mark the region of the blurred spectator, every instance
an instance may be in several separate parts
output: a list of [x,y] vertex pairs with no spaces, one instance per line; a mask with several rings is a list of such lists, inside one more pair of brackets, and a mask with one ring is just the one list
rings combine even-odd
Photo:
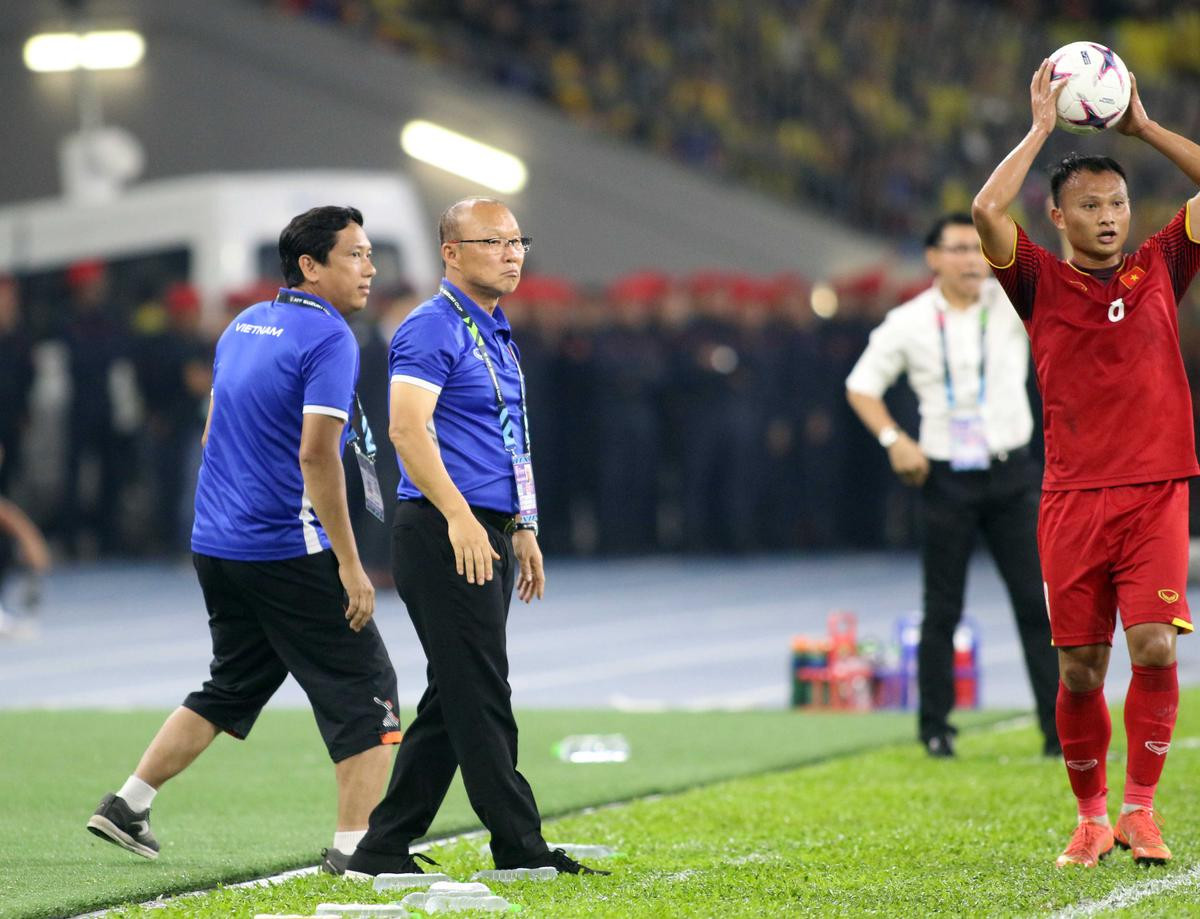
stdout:
[[31,341],[26,332],[22,321],[18,286],[14,278],[0,276],[0,495],[8,495],[21,463],[23,434],[28,423],[29,398],[34,379]]
[[[128,334],[112,317],[116,312],[109,300],[107,269],[102,261],[85,261],[71,266],[67,273],[71,314],[64,336],[68,352],[71,393],[68,415],[66,470],[59,528],[72,555],[112,554],[120,544],[119,524],[128,459],[128,440],[118,428],[117,412],[129,413],[131,393],[118,373],[131,352]],[[122,391],[126,398],[113,402],[114,390]]]
[[145,409],[143,436],[151,482],[153,527],[147,548],[152,552],[174,554],[185,553],[190,543],[191,515],[189,511],[194,483],[188,471],[196,467],[193,454],[198,454],[211,385],[212,353],[199,331],[200,301],[197,291],[187,283],[177,282],[166,287],[161,302],[150,307],[158,312],[156,326],[137,340],[134,355],[137,378]]
[[[360,348],[360,364],[357,391],[372,431],[378,453],[375,465],[386,509],[393,505],[399,477],[398,465],[388,437],[389,405],[388,355],[391,339],[401,322],[422,301],[405,281],[390,288],[373,292],[365,310],[350,322]],[[344,456],[350,515],[364,567],[376,587],[391,586],[390,545],[390,519],[383,525],[367,510],[361,477],[353,450],[346,450]]]

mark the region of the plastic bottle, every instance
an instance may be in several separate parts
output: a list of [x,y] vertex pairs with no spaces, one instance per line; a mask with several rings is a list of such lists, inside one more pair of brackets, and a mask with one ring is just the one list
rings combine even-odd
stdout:
[[557,877],[558,873],[557,869],[551,866],[533,868],[491,869],[475,872],[471,877],[471,881],[494,881],[504,883],[508,883],[516,881],[545,881],[552,880]]
[[570,735],[554,746],[554,753],[561,760],[572,763],[625,763],[630,757],[630,746],[626,738],[621,734],[599,735]]
[[509,909],[509,903],[505,898],[495,895],[483,884],[447,884],[442,882],[430,887],[429,891],[420,891],[408,894],[400,902],[399,906],[408,909],[415,909],[430,913],[468,910],[503,911]]
[[402,905],[394,903],[388,904],[350,904],[322,903],[317,906],[314,912],[316,916],[326,917],[337,916],[343,919],[373,919],[373,917],[407,917],[407,911]]
[[441,873],[402,873],[400,874],[381,874],[376,876],[373,883],[373,889],[377,891],[418,887],[427,887],[438,882],[448,882],[452,880],[448,875]]

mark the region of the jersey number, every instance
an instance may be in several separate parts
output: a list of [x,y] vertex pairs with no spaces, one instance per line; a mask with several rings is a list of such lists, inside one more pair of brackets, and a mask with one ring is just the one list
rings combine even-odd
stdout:
[[1108,318],[1110,322],[1119,322],[1125,317],[1125,306],[1122,297],[1111,302],[1108,312]]

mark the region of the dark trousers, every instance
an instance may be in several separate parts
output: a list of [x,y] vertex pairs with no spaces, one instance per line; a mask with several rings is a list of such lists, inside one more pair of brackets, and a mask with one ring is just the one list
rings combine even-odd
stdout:
[[393,522],[393,575],[426,655],[428,685],[399,747],[387,794],[371,815],[367,834],[355,852],[360,864],[377,864],[382,856],[403,856],[412,841],[425,835],[444,798],[457,768],[462,768],[463,780],[472,807],[491,835],[491,848],[496,867],[518,867],[547,850],[532,789],[517,769],[517,728],[511,706],[505,628],[517,567],[509,537],[504,534],[505,514],[476,511],[500,560],[494,563],[494,579],[482,586],[472,585],[457,573],[444,516],[427,501],[401,501]]
[[1047,741],[1057,738],[1054,712],[1058,681],[1057,655],[1052,646],[1036,540],[1039,493],[1037,465],[1023,448],[1002,462],[994,459],[988,471],[953,472],[945,462],[933,462],[923,490],[923,546],[924,614],[918,652],[919,730],[922,740],[950,732],[947,719],[954,703],[953,634],[961,618],[968,563],[978,533],[982,533],[1009,594],[1035,700],[1039,724]]

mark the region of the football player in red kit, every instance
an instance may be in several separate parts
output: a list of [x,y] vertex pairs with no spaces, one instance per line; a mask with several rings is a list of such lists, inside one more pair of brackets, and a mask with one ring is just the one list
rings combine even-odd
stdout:
[[[1131,254],[1124,251],[1130,225],[1130,202],[1123,169],[1111,158],[1071,154],[1052,171],[1053,221],[1073,248],[1068,262],[1033,243],[1007,212],[1056,122],[1056,97],[1066,82],[1052,81],[1052,65],[1044,60],[1031,82],[1032,127],[1024,138],[998,166],[974,200],[973,215],[986,257],[1028,330],[1044,407],[1045,467],[1038,537],[1047,607],[1061,670],[1055,717],[1071,787],[1077,799],[1079,822],[1057,865],[1093,866],[1119,844],[1141,863],[1164,863],[1171,858],[1153,814],[1153,798],[1170,744],[1177,711],[1176,636],[1193,630],[1185,593],[1188,552],[1188,478],[1200,474],[1195,455],[1190,392],[1179,347],[1177,304],[1200,265],[1200,194],[1190,199],[1167,225]],[[1107,813],[1106,760],[1112,729],[1103,690],[1118,609],[1133,665],[1124,715],[1128,749],[1124,801],[1114,828]],[[1130,106],[1115,129],[1154,147],[1200,187],[1200,147],[1148,118],[1133,82]]]

